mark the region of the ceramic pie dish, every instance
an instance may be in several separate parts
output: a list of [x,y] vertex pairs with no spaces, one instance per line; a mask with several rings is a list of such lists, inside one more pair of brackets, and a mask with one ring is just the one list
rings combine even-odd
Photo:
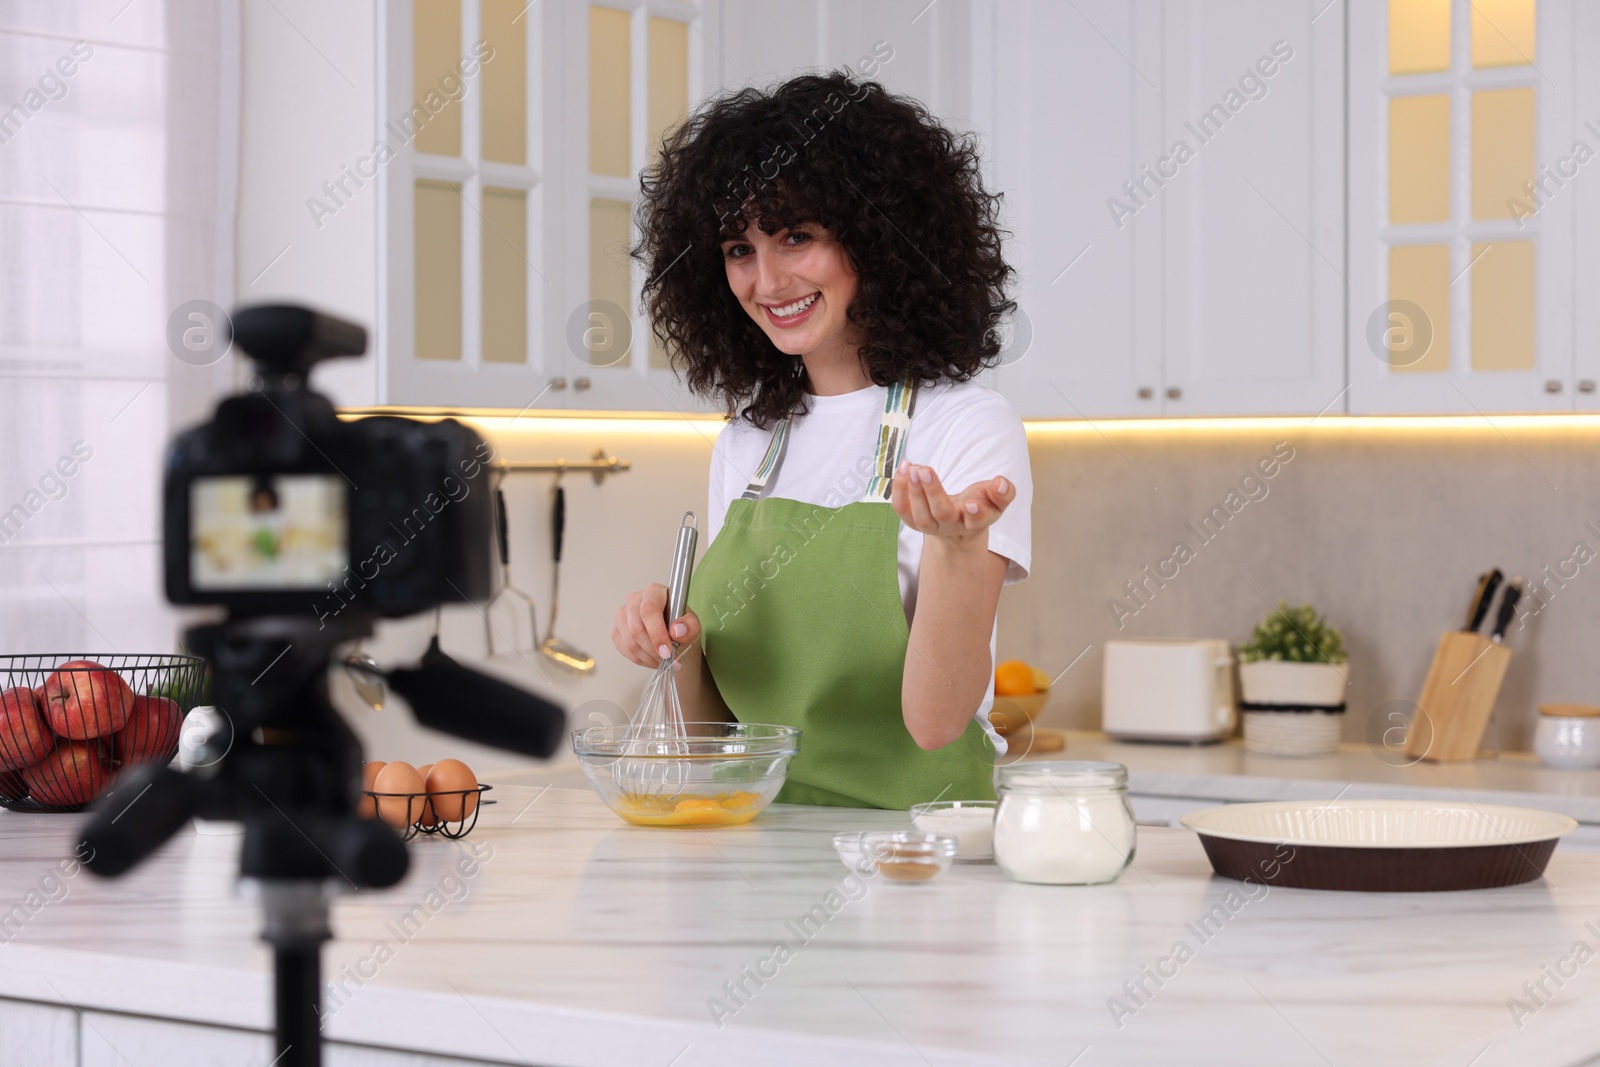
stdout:
[[1215,871],[1224,877],[1272,886],[1371,892],[1427,892],[1490,888],[1520,884],[1541,877],[1559,838],[1578,826],[1571,818],[1542,810],[1461,801],[1339,800],[1234,804],[1190,813],[1180,819],[1184,826],[1196,832]]

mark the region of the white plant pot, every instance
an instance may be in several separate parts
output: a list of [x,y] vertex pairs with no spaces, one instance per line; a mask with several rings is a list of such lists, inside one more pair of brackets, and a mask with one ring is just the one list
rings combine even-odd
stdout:
[[1302,663],[1265,660],[1240,664],[1241,699],[1245,704],[1335,708],[1345,703],[1347,666],[1322,663]]
[[1246,752],[1254,755],[1284,757],[1313,757],[1337,754],[1342,732],[1343,711],[1246,711],[1242,714]]

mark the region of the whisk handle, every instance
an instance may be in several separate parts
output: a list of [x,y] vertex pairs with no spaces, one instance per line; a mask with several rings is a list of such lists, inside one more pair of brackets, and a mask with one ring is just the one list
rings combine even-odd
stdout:
[[686,605],[690,579],[694,561],[698,535],[696,515],[692,512],[686,512],[679,529],[671,570],[666,620],[669,624],[683,615]]

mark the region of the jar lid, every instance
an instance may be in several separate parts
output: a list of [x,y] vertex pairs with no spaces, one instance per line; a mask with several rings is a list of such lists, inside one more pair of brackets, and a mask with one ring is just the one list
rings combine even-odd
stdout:
[[1072,793],[1121,792],[1127,789],[1127,768],[1122,764],[1106,761],[1043,761],[1016,763],[999,768],[998,788],[1002,790]]
[[1555,717],[1576,717],[1583,718],[1600,716],[1600,706],[1562,703],[1541,704],[1539,712],[1542,716]]

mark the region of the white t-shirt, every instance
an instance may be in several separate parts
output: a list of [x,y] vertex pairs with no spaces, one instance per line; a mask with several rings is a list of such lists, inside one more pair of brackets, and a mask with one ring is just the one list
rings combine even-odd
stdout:
[[[973,382],[924,384],[918,394],[904,457],[913,464],[931,467],[947,492],[956,495],[974,483],[1004,475],[1015,487],[1016,498],[989,530],[988,549],[1008,559],[1007,585],[1025,579],[1031,564],[1031,471],[1023,424],[1002,396]],[[871,385],[846,395],[808,397],[808,414],[793,419],[784,456],[764,495],[836,508],[861,499],[870,476],[887,389]],[[715,441],[710,469],[707,546],[720,531],[729,503],[743,492],[768,449],[771,433],[738,419],[727,426]],[[901,523],[898,550],[899,581],[908,621],[914,617],[924,535]],[[993,703],[992,687],[974,714],[1002,754],[1006,748],[987,719]],[[991,667],[996,639],[991,635]]]

